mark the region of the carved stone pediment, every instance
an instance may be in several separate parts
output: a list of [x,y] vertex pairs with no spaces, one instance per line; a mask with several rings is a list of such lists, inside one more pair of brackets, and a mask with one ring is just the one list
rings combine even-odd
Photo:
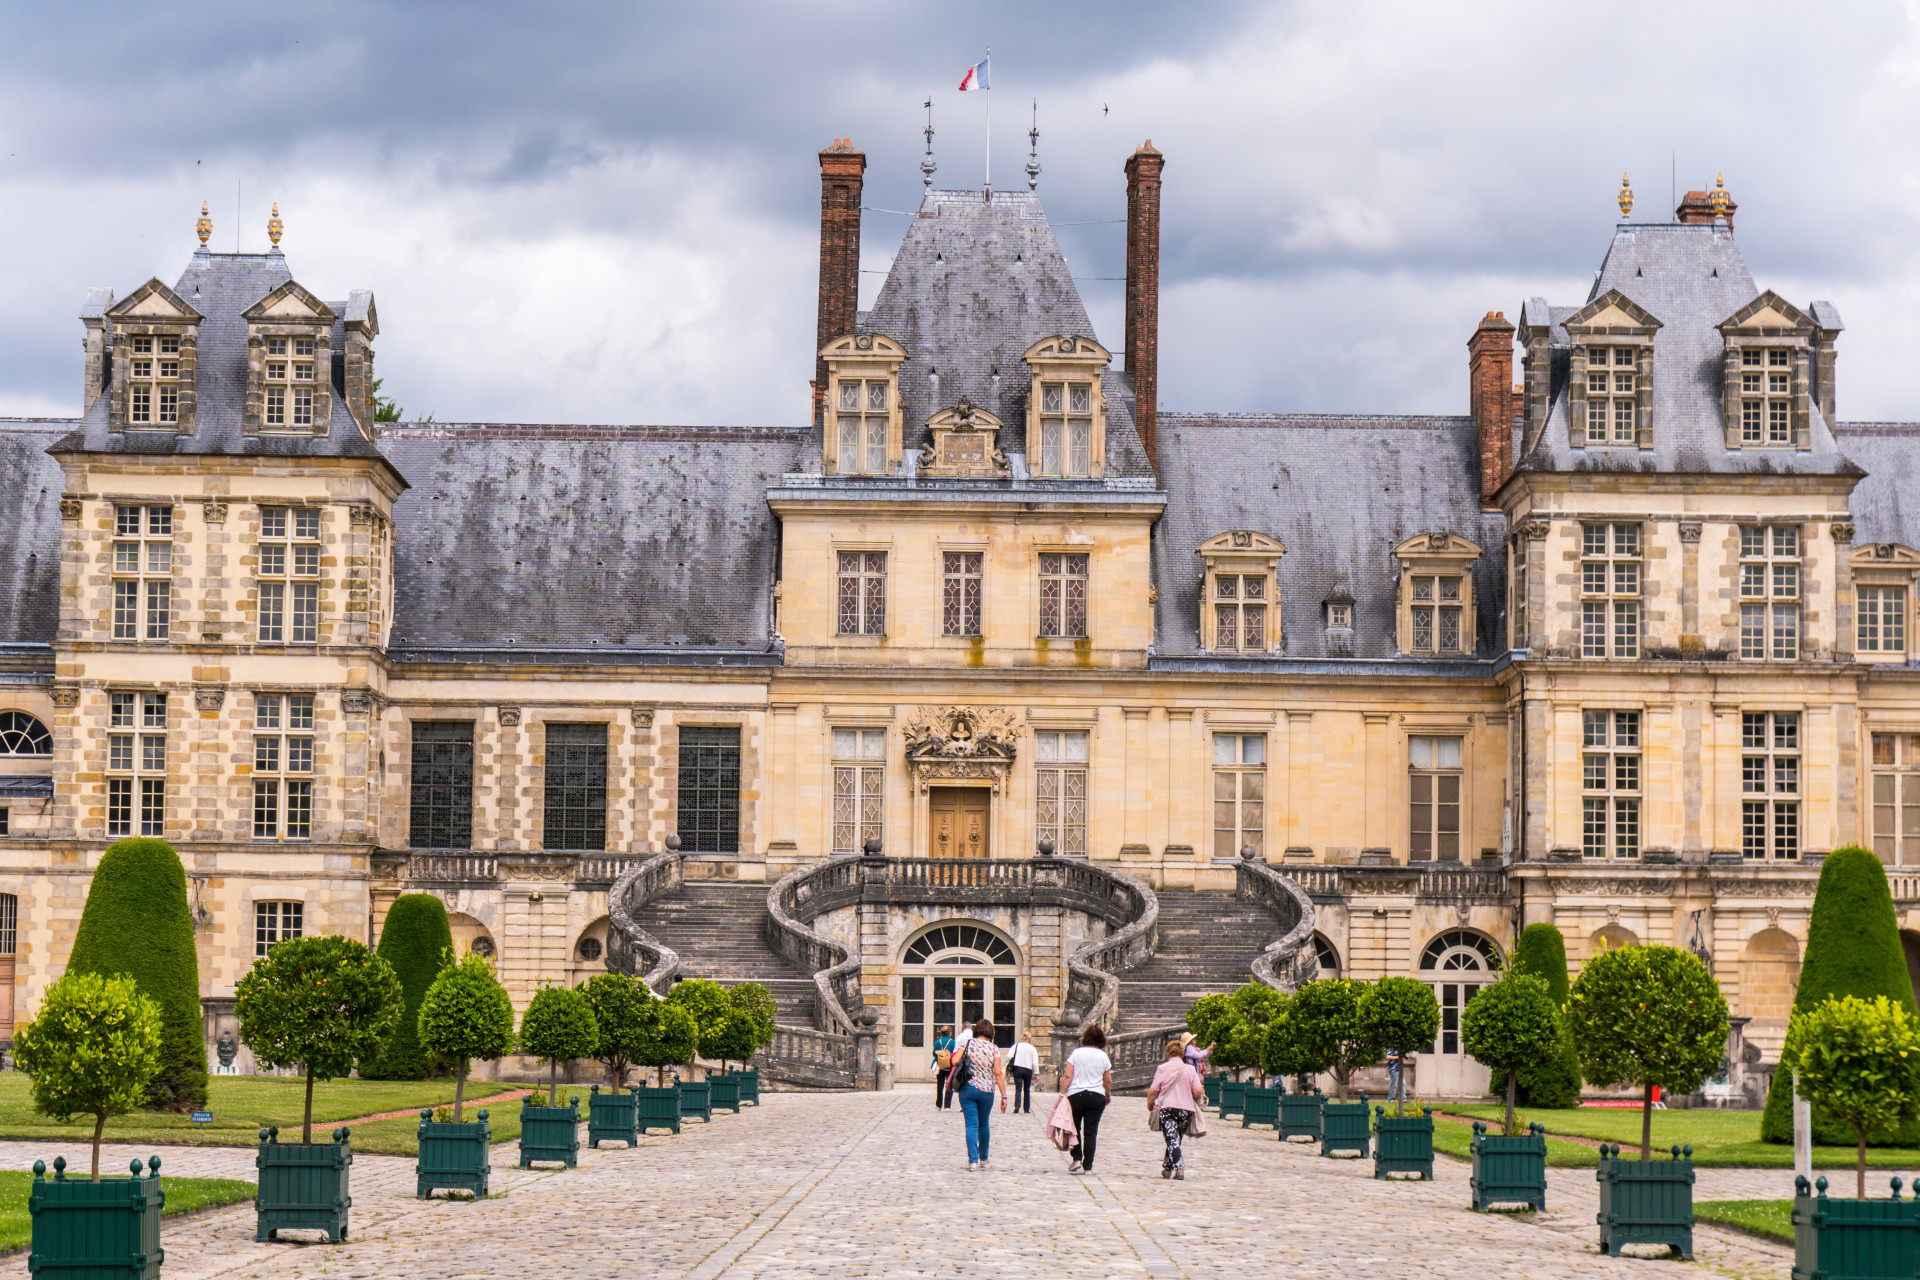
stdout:
[[974,779],[990,781],[996,794],[1008,780],[1017,749],[1017,722],[1013,710],[964,706],[940,707],[918,707],[902,726],[910,774],[919,790],[925,790],[933,780]]
[[1000,419],[963,398],[954,406],[934,414],[926,423],[933,437],[921,454],[919,474],[933,478],[1000,478],[1010,474],[1009,463],[998,445],[998,434],[1003,424]]

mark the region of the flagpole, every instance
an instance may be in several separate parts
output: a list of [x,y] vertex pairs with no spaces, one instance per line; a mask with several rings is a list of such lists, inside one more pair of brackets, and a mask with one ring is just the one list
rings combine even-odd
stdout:
[[[985,163],[985,186],[986,198],[990,203],[991,179],[991,116],[990,71],[988,84],[983,91],[985,98],[986,144]],[[990,45],[987,49],[987,60],[990,67]]]

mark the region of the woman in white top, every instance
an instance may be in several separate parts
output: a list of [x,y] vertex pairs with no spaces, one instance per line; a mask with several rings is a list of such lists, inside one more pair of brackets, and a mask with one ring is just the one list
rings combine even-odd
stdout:
[[1112,1063],[1105,1051],[1106,1038],[1100,1027],[1090,1024],[1083,1032],[1081,1046],[1072,1053],[1062,1068],[1059,1087],[1066,1095],[1074,1120],[1079,1139],[1069,1150],[1069,1173],[1092,1172],[1096,1151],[1099,1122],[1111,1096]]
[[1032,1081],[1038,1066],[1037,1051],[1031,1042],[1029,1035],[1023,1033],[1007,1059],[1007,1071],[1013,1087],[1012,1110],[1032,1114]]

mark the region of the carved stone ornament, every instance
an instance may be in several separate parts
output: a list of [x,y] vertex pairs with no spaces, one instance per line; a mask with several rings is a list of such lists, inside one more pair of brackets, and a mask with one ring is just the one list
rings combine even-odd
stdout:
[[874,343],[873,334],[859,334],[854,337],[854,349],[860,351],[869,351],[873,349]]
[[1650,877],[1588,878],[1575,876],[1563,877],[1555,875],[1547,880],[1556,898],[1583,896],[1663,896],[1673,893],[1677,880]]
[[1834,541],[1840,544],[1851,544],[1855,535],[1855,525],[1851,522],[1843,522],[1835,521],[1830,526],[1831,534]]
[[347,689],[341,693],[341,703],[343,711],[349,714],[364,714],[370,711],[372,703],[371,691],[360,689]]
[[517,727],[521,722],[522,709],[516,706],[512,707],[505,706],[498,708],[498,721],[504,727]]
[[65,520],[77,520],[81,518],[84,508],[84,502],[78,497],[62,497],[59,501],[59,510],[61,517]]
[[1781,908],[1777,905],[1769,905],[1765,909],[1769,926],[1778,927],[1781,912]]
[[1620,907],[1616,904],[1609,904],[1606,908],[1606,917],[1610,923],[1617,923],[1620,917],[1621,912]]
[[1521,522],[1516,533],[1523,539],[1536,541],[1546,539],[1551,531],[1551,523],[1543,519],[1531,519]]
[[370,503],[352,503],[348,510],[350,524],[357,527],[370,525],[374,522],[376,513]]
[[208,524],[224,524],[228,514],[228,503],[224,501],[213,501],[209,500],[202,503],[203,520]]
[[1703,527],[1702,522],[1692,521],[1681,521],[1678,526],[1680,539],[1684,543],[1698,543],[1702,537]]
[[962,398],[956,405],[933,415],[927,422],[932,441],[921,452],[919,474],[934,478],[998,478],[1010,474],[1010,464],[996,442],[1002,423],[996,416]]
[[196,709],[202,712],[215,712],[220,710],[224,703],[225,693],[224,688],[195,688],[194,695]]
[[499,875],[503,881],[570,882],[574,879],[576,867],[572,861],[552,862],[516,862],[502,856],[497,863]]
[[636,728],[649,729],[653,727],[655,711],[649,707],[633,706],[630,711],[631,722]]
[[1009,778],[1017,747],[1016,713],[1003,708],[921,706],[910,715],[903,726],[909,772],[922,792],[936,779],[979,779],[991,782],[994,793],[998,795]]
[[51,700],[56,707],[71,708],[78,705],[81,691],[79,686],[70,684],[55,684],[50,693]]
[[1449,534],[1442,532],[1435,532],[1427,534],[1427,545],[1429,550],[1443,552],[1449,549],[1451,544],[1451,539]]

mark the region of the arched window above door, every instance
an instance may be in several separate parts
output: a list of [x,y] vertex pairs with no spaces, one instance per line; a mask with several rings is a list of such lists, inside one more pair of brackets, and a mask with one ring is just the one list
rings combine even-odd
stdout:
[[0,756],[46,756],[52,753],[52,741],[50,733],[41,721],[27,713],[18,711],[0,711]]
[[1500,967],[1499,948],[1485,935],[1468,929],[1456,929],[1439,934],[1426,945],[1419,965],[1422,972],[1485,971]]
[[[903,964],[977,964],[1012,965],[1017,963],[1017,958],[1007,943],[989,930],[972,925],[943,925],[928,931],[910,945],[902,959]],[[956,953],[940,955],[943,951]]]

